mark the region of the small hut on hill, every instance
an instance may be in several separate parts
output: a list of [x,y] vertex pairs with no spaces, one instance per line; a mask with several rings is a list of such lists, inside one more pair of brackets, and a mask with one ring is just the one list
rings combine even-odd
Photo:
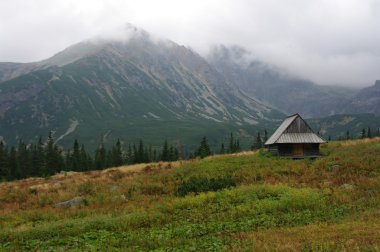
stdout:
[[314,133],[310,126],[303,120],[299,114],[295,114],[286,118],[276,131],[273,134],[264,144],[268,148],[270,152],[280,156],[292,158],[300,158],[307,157],[314,158],[319,156],[319,145],[325,142],[321,137]]

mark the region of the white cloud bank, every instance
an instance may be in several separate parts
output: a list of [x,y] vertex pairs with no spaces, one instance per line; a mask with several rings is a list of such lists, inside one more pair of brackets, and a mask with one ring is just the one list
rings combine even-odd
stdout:
[[47,58],[68,46],[79,41],[99,35],[115,37],[125,23],[129,22],[150,32],[157,36],[168,38],[180,44],[187,45],[202,53],[206,53],[209,47],[214,44],[241,45],[251,50],[257,58],[285,69],[292,73],[321,84],[336,84],[350,86],[369,86],[380,76],[380,0],[317,0],[313,1],[297,0],[196,0],[189,1],[175,0],[65,0],[1,0],[0,5],[0,61],[30,62]]

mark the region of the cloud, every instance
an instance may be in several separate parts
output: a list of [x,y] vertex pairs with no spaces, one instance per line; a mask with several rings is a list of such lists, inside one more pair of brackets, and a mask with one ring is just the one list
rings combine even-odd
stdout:
[[1,0],[0,5],[0,34],[5,34],[0,41],[0,61],[17,61],[26,62],[44,59],[72,44],[99,35],[113,37],[118,37],[121,32],[120,28],[128,22],[144,29],[158,36],[170,39],[180,44],[189,46],[205,55],[212,44],[241,45],[252,51],[256,58],[285,69],[292,73],[321,84],[334,84],[356,86],[371,85],[375,80],[380,78],[378,68],[380,64],[380,5],[378,0],[317,0],[313,1],[295,0],[233,0],[195,0],[191,1],[163,0],[158,1],[150,0],[64,0]]

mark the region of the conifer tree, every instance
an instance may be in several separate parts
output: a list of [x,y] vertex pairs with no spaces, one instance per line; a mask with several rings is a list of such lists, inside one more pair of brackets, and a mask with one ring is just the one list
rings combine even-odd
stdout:
[[123,157],[121,143],[120,139],[118,139],[114,148],[113,149],[113,166],[121,166],[123,163]]
[[262,148],[263,147],[263,143],[261,137],[260,132],[258,132],[257,135],[256,139],[254,143],[251,148],[251,150],[258,149]]
[[263,144],[266,143],[267,139],[268,141],[268,133],[266,129],[265,128],[264,133],[263,142],[262,140]]
[[126,158],[127,165],[128,164],[132,164],[134,160],[132,149],[131,145],[129,144],[127,153]]
[[103,143],[101,143],[97,149],[95,153],[95,167],[97,170],[102,169],[106,167],[106,151]]
[[165,140],[162,151],[161,156],[160,160],[161,159],[163,161],[169,161],[169,148],[167,140]]
[[10,150],[9,157],[9,167],[10,173],[9,180],[21,179],[20,178],[20,173],[18,169],[17,162],[17,155],[16,150],[14,146],[12,146]]
[[8,160],[9,159],[8,155],[8,151],[3,142],[4,141],[0,141],[0,181],[4,180],[9,179],[10,175]]
[[363,140],[366,136],[366,130],[367,129],[363,128],[361,133],[361,137]]
[[228,153],[234,153],[234,141],[233,134],[231,131],[230,136],[229,144]]
[[82,143],[80,150],[80,166],[82,171],[87,171],[92,169],[92,159],[88,154],[85,149],[84,145]]
[[225,152],[224,143],[222,143],[221,146],[220,150],[220,154],[224,154]]
[[179,160],[179,153],[178,148],[174,148],[174,156],[173,161]]
[[81,158],[80,153],[79,144],[77,140],[76,138],[73,145],[73,151],[71,159],[72,160],[71,165],[72,165],[71,170],[76,171],[83,171],[83,168],[79,166],[81,166]]
[[200,145],[197,151],[197,156],[200,156],[198,157],[203,158],[212,154],[211,153],[210,147],[209,145],[206,137],[203,137],[201,141]]
[[29,156],[29,152],[25,143],[21,140],[20,139],[17,151],[17,156],[16,154],[17,160],[17,165],[19,174],[19,178],[23,178],[31,176],[30,175],[30,171]]
[[371,128],[369,127],[368,126],[367,132],[367,136],[368,138],[372,138]]

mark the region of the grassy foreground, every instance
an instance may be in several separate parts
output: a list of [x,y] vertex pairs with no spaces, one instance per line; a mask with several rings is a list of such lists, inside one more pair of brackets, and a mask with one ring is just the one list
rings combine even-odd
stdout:
[[[180,162],[136,165],[83,173],[71,173],[58,174],[49,178],[33,178],[20,181],[0,183],[0,251],[97,251],[144,251],[148,250],[165,251],[274,251],[380,251],[380,138],[353,141],[333,142],[322,146],[323,157],[314,161],[308,160],[286,160],[269,156],[264,152],[217,156],[200,160]],[[64,209],[53,208],[55,203],[71,199],[76,196],[82,196],[86,203],[79,207]]]

